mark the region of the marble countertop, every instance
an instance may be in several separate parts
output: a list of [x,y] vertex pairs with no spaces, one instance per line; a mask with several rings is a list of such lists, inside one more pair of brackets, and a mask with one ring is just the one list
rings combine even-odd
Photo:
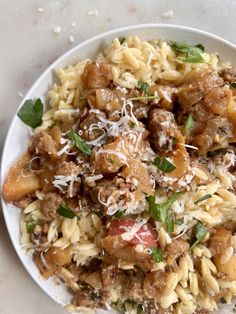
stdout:
[[[1,152],[7,130],[13,115],[22,97],[41,73],[47,68],[49,64],[66,51],[84,40],[99,33],[115,28],[128,25],[142,23],[166,23],[177,24],[199,28],[216,34],[236,44],[235,32],[236,28],[236,0],[230,0],[138,0],[133,1],[129,0],[118,1],[112,0],[15,0],[1,0],[0,9],[0,40],[1,44],[0,55],[0,66],[1,70],[0,85],[0,152]],[[63,309],[44,294],[32,280],[18,259],[8,236],[2,214],[0,209],[0,314],[56,314],[65,313]]]

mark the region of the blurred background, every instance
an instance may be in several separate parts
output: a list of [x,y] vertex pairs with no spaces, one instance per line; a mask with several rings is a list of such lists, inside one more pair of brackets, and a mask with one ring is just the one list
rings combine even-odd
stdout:
[[[216,34],[236,44],[235,32],[236,28],[236,0],[133,0],[43,0],[0,0],[0,67],[1,71],[0,82],[0,153],[1,153],[8,127],[17,107],[32,84],[47,67],[62,54],[79,43],[97,34],[122,26],[145,23],[161,23],[176,24],[198,28]],[[8,236],[0,208],[0,314],[60,314],[65,313],[63,309],[47,297],[32,280],[21,264],[15,253]]]

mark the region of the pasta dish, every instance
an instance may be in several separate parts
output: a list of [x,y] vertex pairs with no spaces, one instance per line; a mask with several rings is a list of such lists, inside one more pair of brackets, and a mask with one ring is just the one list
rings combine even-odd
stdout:
[[165,41],[161,40],[143,41],[137,37],[116,38],[93,60],[87,59],[57,71],[58,79],[48,92],[48,99],[27,99],[18,112],[18,116],[31,130],[27,152],[17,160],[8,173],[3,186],[3,198],[21,209],[20,231],[22,248],[30,254],[44,279],[54,276],[59,277],[72,293],[72,299],[66,310],[92,314],[98,308],[109,310],[113,307],[122,313],[149,313],[204,314],[216,312],[220,304],[231,303],[236,293],[236,178],[235,174],[236,110],[236,69],[223,60],[215,53],[207,53],[201,44],[191,45],[184,42]]

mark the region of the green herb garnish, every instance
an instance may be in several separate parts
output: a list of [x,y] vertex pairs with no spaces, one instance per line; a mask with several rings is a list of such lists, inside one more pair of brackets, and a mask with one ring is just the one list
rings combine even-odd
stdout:
[[192,113],[190,113],[185,123],[185,124],[184,128],[186,132],[188,130],[192,128],[193,128],[195,122],[194,122],[193,118]]
[[125,37],[122,37],[118,38],[118,39],[121,45],[125,42],[126,38]]
[[128,100],[134,101],[137,100],[148,100],[159,99],[159,96],[158,95],[154,96],[156,95],[152,96],[144,96],[129,98]]
[[161,249],[155,248],[150,249],[152,250],[152,257],[154,260],[154,261],[158,263],[163,261],[164,259],[164,253]]
[[147,82],[139,81],[138,83],[138,87],[141,88],[139,89],[145,93],[145,95],[150,96],[150,87],[148,83]]
[[183,42],[178,42],[172,41],[168,44],[170,44],[170,46],[175,52],[179,52],[184,53],[184,56],[180,56],[176,59],[183,62],[198,63],[205,63],[205,61],[202,56],[201,53],[205,52],[204,51],[204,47],[200,44],[193,46]]
[[26,223],[26,227],[27,233],[31,233],[34,229],[36,226],[37,225],[39,224],[39,220],[33,220],[31,221]]
[[20,119],[27,125],[33,128],[35,128],[41,124],[42,123],[43,109],[43,104],[40,98],[39,98],[34,101],[32,99],[30,100],[26,100],[23,105],[20,109],[17,114]]
[[171,234],[174,230],[174,216],[173,211],[172,209],[168,209],[167,211],[166,222],[166,229],[169,234]]
[[183,224],[184,223],[184,219],[182,218],[180,219],[175,219],[175,224],[179,226]]
[[119,218],[123,216],[123,212],[119,210],[113,215],[117,218]]
[[112,164],[115,164],[115,161],[111,158],[109,158],[111,157],[107,158],[108,162]]
[[91,150],[90,146],[79,136],[73,128],[69,130],[68,137],[77,148],[80,151],[86,155],[90,156],[92,151]]
[[222,297],[220,300],[220,303],[225,304],[228,302]]
[[136,124],[135,122],[131,121],[129,124],[130,128],[133,128],[131,129],[135,128]]
[[136,314],[139,314],[143,313],[143,308],[142,304],[138,304],[136,311]]
[[236,82],[232,83],[229,85],[233,88],[236,89]]
[[78,215],[72,210],[68,207],[67,207],[65,203],[62,203],[58,209],[57,208],[57,213],[62,216],[67,218],[74,219],[72,218],[77,217],[79,219],[80,219]]
[[155,201],[155,196],[148,196],[147,200],[149,205],[149,211],[151,216],[156,220],[166,224],[167,232],[171,234],[174,230],[174,217],[173,212],[171,209],[172,204],[174,203],[181,194],[181,192],[175,192],[168,198],[166,202],[160,204],[156,204]]
[[207,233],[207,228],[200,222],[196,222],[198,223],[194,225],[193,230],[193,237],[192,244],[190,248],[191,249],[195,246],[200,242],[203,241]]
[[94,214],[95,214],[100,218],[104,216],[104,212],[102,211],[95,211]]
[[160,157],[156,157],[154,160],[153,164],[162,171],[166,173],[170,173],[171,172],[175,169],[176,169],[175,165],[172,164],[168,159],[164,157],[161,159]]
[[207,194],[203,196],[194,202],[194,204],[198,204],[198,203],[208,199],[212,197],[212,195],[211,194]]
[[222,154],[226,154],[228,152],[228,148],[219,148],[213,151],[208,151],[207,153],[207,157],[211,157],[216,156]]

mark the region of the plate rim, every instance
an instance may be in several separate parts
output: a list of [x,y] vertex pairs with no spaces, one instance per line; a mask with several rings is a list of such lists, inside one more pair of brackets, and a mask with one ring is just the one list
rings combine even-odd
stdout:
[[[0,172],[1,174],[0,181],[1,179],[1,192],[5,177],[6,168],[5,163],[6,155],[13,127],[17,118],[17,113],[19,109],[23,104],[25,100],[29,97],[48,73],[50,73],[56,66],[58,64],[65,59],[71,54],[94,42],[107,37],[114,34],[114,36],[118,33],[137,29],[137,31],[141,29],[143,30],[148,29],[164,29],[162,28],[191,32],[214,40],[235,50],[236,52],[236,45],[229,41],[219,36],[201,29],[176,24],[160,23],[141,24],[129,25],[113,29],[93,36],[79,43],[75,46],[68,50],[50,64],[40,75],[34,82],[29,89],[23,98],[19,105],[18,105],[9,125],[2,152]],[[7,218],[7,208],[8,204],[4,200],[1,193],[1,205],[4,219],[10,240],[19,259],[22,264],[27,272],[33,280],[44,293],[54,301],[62,306],[66,305],[59,299],[49,291],[41,284],[42,280],[35,272],[31,272],[27,264],[24,260],[21,255],[26,253],[20,248],[20,242],[18,245],[14,243],[13,236],[10,231],[10,223]]]

